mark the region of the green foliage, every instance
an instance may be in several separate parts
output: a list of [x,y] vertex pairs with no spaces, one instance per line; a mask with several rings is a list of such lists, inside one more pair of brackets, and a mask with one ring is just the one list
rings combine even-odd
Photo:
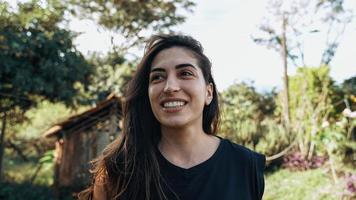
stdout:
[[[75,36],[72,32],[59,28],[58,24],[62,19],[63,10],[55,10],[49,2],[44,8],[38,1],[33,1],[26,3],[20,3],[18,11],[9,11],[7,3],[0,3],[0,58],[1,62],[0,73],[0,94],[2,97],[0,103],[1,111],[7,111],[17,106],[23,109],[27,109],[43,98],[53,101],[62,101],[69,104],[73,102],[73,97],[79,92],[74,83],[78,82],[86,85],[88,76],[91,72],[91,68],[85,60],[81,53],[75,49],[72,41]],[[59,3],[56,1],[50,1],[54,3]]]
[[[32,179],[34,185],[40,185],[49,187],[53,184],[54,168],[54,163],[52,162],[54,157],[53,151],[49,151],[45,153],[42,157],[34,156],[28,156],[29,161],[24,161],[17,156],[12,154],[9,150],[5,151],[4,168],[4,178],[5,182],[17,183],[18,184],[30,183]],[[34,178],[37,168],[39,171],[35,178]]]
[[7,153],[10,158],[14,158],[18,156],[18,152],[14,150],[14,148],[9,145],[10,142],[17,146],[17,147],[25,156],[30,158],[35,157],[38,159],[47,151],[52,148],[54,148],[54,141],[43,137],[43,133],[56,123],[60,122],[68,117],[77,113],[81,112],[88,108],[83,106],[79,107],[75,110],[73,110],[67,107],[62,103],[52,103],[48,101],[44,101],[39,103],[37,107],[30,109],[23,114],[22,115],[26,120],[19,122],[20,121],[15,122],[11,120],[7,129],[7,140],[5,141],[5,145],[7,148]]
[[262,113],[259,108],[260,102],[260,96],[255,90],[252,86],[248,86],[245,82],[240,84],[235,84],[231,86],[221,94],[222,104],[222,116],[221,131],[224,136],[227,137],[240,144],[254,148],[258,141],[261,136],[261,127],[259,123],[262,118]]
[[329,118],[330,113],[333,109],[331,97],[333,94],[333,82],[329,75],[329,67],[325,66],[314,68],[303,67],[298,69],[296,75],[290,77],[289,81],[290,99],[290,114],[293,133],[299,142],[299,146],[301,153],[305,156],[309,154],[309,157],[313,152],[314,144],[312,143],[312,139],[320,130],[322,122]]
[[271,155],[281,152],[288,143],[287,137],[282,126],[279,122],[277,117],[274,116],[275,104],[274,100],[275,96],[274,92],[262,95],[257,92],[254,87],[244,83],[239,83],[231,86],[221,94],[222,104],[222,120],[220,129],[221,135],[230,139],[235,142],[256,150],[267,155]]
[[351,129],[355,126],[356,120],[348,121],[345,117],[340,119],[340,121],[332,122],[325,122],[321,130],[313,139],[317,144],[319,148],[319,152],[323,152],[326,154],[334,161],[337,168],[341,169],[349,166],[353,167],[355,161],[356,149],[356,141],[352,137],[346,130]]
[[345,94],[356,94],[356,76],[354,76],[350,78],[345,80],[344,81],[342,85],[343,90]]
[[[328,90],[332,82],[329,75],[330,69],[328,66],[323,66],[319,67],[304,67],[298,68],[296,75],[289,78],[290,82],[290,92],[295,96],[301,95],[303,94],[307,95],[311,102],[311,103],[316,104],[320,101],[318,98],[325,88]],[[291,105],[301,104],[302,99],[298,98],[293,98],[291,101]]]
[[[333,90],[332,86],[333,82],[329,74],[330,69],[326,66],[319,67],[313,68],[304,67],[298,69],[296,75],[289,78],[290,101],[290,105],[291,119],[292,123],[301,120],[311,123],[311,120],[315,119],[315,117],[318,117],[319,123],[322,122],[320,120],[324,119],[331,110],[331,97]],[[312,128],[305,128],[306,131],[310,131]],[[320,117],[317,115],[323,115]]]
[[39,163],[42,164],[46,165],[47,164],[52,164],[54,160],[54,156],[55,158],[54,153],[55,153],[54,150],[49,150],[51,151],[46,152],[42,158],[40,158]]
[[48,101],[44,101],[40,102],[36,108],[32,108],[26,112],[24,116],[28,120],[24,121],[26,122],[15,124],[7,129],[9,133],[16,133],[17,137],[25,139],[31,139],[40,138],[43,133],[54,124],[64,119],[73,114],[73,111],[67,107],[62,103],[52,103]]
[[259,152],[268,156],[271,156],[281,152],[282,151],[286,148],[289,144],[288,136],[282,124],[275,119],[274,120],[270,117],[264,119],[261,123],[261,127],[262,135],[257,144],[255,150]]
[[125,89],[125,87],[129,80],[131,79],[135,69],[134,66],[136,62],[134,61],[130,62],[126,60],[123,56],[116,52],[111,52],[103,58],[95,54],[92,55],[89,62],[93,65],[95,69],[95,73],[91,77],[90,84],[88,88],[88,95],[87,99],[91,99],[92,101],[96,101],[105,99],[109,94],[113,93],[119,96],[123,96]]
[[[339,168],[341,165],[354,162],[355,146],[355,142],[351,135],[354,125],[341,115],[341,110],[345,108],[343,99],[346,95],[343,91],[345,87],[336,86],[329,74],[330,69],[325,65],[320,67],[311,68],[307,67],[299,68],[296,75],[290,77],[290,109],[293,135],[298,142],[299,150],[305,158],[310,159],[313,154],[326,155],[333,161],[333,168]],[[340,103],[342,106],[340,110]]]
[[63,16],[65,7],[60,0],[41,1],[39,0],[32,0],[30,1],[22,1],[18,5],[18,9],[11,8],[5,0],[0,3],[0,13],[1,19],[0,17],[1,26],[3,26],[10,21],[15,22],[20,27],[24,27],[26,28],[38,26],[42,31],[46,31],[51,30],[57,26],[59,22],[63,21]]

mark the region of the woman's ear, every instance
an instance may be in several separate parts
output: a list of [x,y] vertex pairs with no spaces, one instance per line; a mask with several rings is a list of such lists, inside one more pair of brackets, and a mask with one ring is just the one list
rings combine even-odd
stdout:
[[213,98],[213,89],[214,91],[213,85],[214,84],[210,83],[207,85],[206,96],[205,101],[205,105],[209,105],[211,102]]

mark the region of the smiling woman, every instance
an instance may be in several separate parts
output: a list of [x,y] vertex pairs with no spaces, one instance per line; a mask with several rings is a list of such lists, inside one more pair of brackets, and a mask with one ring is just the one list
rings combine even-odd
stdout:
[[94,161],[94,176],[92,185],[78,195],[80,199],[159,200],[167,199],[196,200],[222,199],[226,200],[245,199],[257,200],[262,198],[264,187],[264,179],[263,175],[265,160],[264,156],[220,137],[216,136],[219,120],[219,110],[218,97],[215,83],[211,73],[211,63],[205,55],[199,42],[188,36],[178,35],[158,35],[152,37],[149,41],[144,55],[133,78],[128,86],[123,107],[124,126],[121,136],[108,146],[101,157]]

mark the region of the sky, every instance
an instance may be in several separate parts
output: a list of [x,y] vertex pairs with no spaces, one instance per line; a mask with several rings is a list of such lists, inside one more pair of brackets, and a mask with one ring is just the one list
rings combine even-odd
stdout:
[[[267,0],[219,0],[218,2],[213,0],[198,0],[192,13],[186,13],[187,18],[185,23],[173,28],[173,30],[190,35],[202,43],[207,56],[211,59],[213,66],[213,73],[219,92],[236,82],[253,82],[253,85],[261,92],[270,90],[275,87],[282,88],[282,79],[283,67],[281,58],[279,53],[273,50],[257,44],[252,39],[253,36],[266,13]],[[356,44],[356,26],[354,22],[348,26],[343,36],[339,47],[333,60],[330,64],[331,70],[331,76],[339,83],[346,79],[356,75],[356,62],[354,58],[356,54],[355,46]],[[92,51],[107,52],[111,47],[110,36],[115,34],[106,32],[97,28],[91,21],[83,21],[73,20],[69,27],[75,31],[83,32],[76,38],[75,43],[80,51],[85,55]],[[317,66],[320,62],[324,41],[320,36],[314,35],[305,38],[304,48],[307,66]],[[296,67],[290,65],[288,74],[292,75],[296,72]],[[348,6],[352,6],[356,8],[356,0],[347,0]],[[142,56],[143,50],[135,52],[138,56]]]

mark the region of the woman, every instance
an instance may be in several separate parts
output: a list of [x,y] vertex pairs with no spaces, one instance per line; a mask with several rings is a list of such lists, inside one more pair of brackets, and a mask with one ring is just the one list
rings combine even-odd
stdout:
[[158,35],[152,37],[147,44],[145,54],[128,86],[123,107],[124,124],[122,134],[111,144],[107,147],[102,156],[95,161],[93,184],[87,189],[79,194],[79,199],[84,199],[157,200],[164,199],[199,200],[220,199],[224,200],[247,199],[256,200],[262,198],[264,187],[264,180],[263,173],[265,161],[265,157],[248,149],[216,136],[219,119],[219,110],[217,90],[211,72],[211,64],[208,58],[204,55],[202,47],[199,42],[188,36],[178,35]]

